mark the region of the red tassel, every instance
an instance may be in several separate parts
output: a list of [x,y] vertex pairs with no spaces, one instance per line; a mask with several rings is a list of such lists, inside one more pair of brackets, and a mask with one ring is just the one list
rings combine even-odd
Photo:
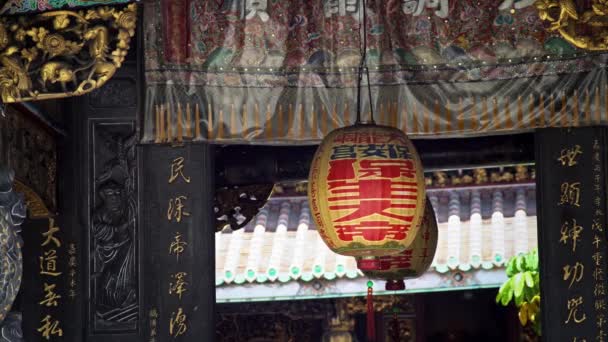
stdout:
[[367,299],[367,334],[368,342],[375,342],[376,338],[375,327],[375,314],[373,302],[373,285],[368,284]]

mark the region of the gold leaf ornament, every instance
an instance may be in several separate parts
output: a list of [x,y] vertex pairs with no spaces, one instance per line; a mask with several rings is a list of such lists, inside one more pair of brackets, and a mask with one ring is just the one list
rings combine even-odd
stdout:
[[0,23],[0,49],[4,49],[8,44],[9,42],[9,38],[8,33],[5,26]]
[[47,34],[42,40],[40,48],[44,51],[50,54],[51,57],[54,57],[63,54],[66,49],[66,42],[64,37],[59,34]]
[[3,102],[7,103],[70,97],[85,94],[99,87],[109,80],[123,63],[128,51],[130,42],[135,33],[137,15],[137,5],[132,5],[112,7],[108,6],[76,11],[64,10],[17,16],[8,16],[0,17],[0,93]]
[[135,32],[137,15],[135,10],[136,8],[134,4],[132,4],[127,7],[127,10],[120,12],[115,14],[116,21],[116,25],[120,28],[124,29],[128,32],[131,37],[134,36]]
[[57,15],[53,21],[53,27],[58,30],[66,28],[70,24],[70,20],[67,14],[63,14],[63,15]]

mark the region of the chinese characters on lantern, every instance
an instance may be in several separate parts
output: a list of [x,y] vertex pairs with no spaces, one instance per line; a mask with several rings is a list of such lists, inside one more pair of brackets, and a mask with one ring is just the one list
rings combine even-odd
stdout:
[[351,133],[344,133],[335,137],[330,157],[327,181],[329,210],[336,214],[333,222],[338,238],[343,241],[354,241],[357,237],[367,241],[404,240],[409,232],[414,217],[403,213],[403,208],[416,208],[418,189],[416,179],[416,168],[408,147],[389,134]]
[[54,317],[50,309],[60,307],[62,297],[59,293],[58,283],[60,279],[58,278],[62,273],[59,266],[59,252],[62,245],[59,235],[60,229],[55,223],[54,218],[49,218],[47,231],[42,233],[41,254],[39,257],[39,273],[42,277],[42,282],[41,284],[43,296],[37,303],[41,308],[42,318],[37,329],[43,339],[49,340],[64,336],[60,321]]
[[[176,338],[185,334],[188,330],[188,316],[181,305],[184,294],[187,293],[189,284],[187,272],[180,271],[180,256],[186,252],[189,244],[180,230],[180,224],[190,216],[188,209],[188,197],[180,193],[171,194],[167,204],[166,219],[171,223],[175,225],[175,230],[172,238],[168,243],[168,255],[175,258],[175,267],[171,267],[172,272],[169,276],[168,283],[168,295],[177,299],[178,306],[171,310],[168,325],[169,336]],[[169,167],[170,174],[168,180],[168,185],[174,185],[180,182],[187,184],[191,182],[191,178],[187,174],[185,170],[186,160],[182,156],[171,160]]]
[[604,272],[606,269],[605,252],[606,246],[603,244],[605,235],[603,222],[605,221],[603,209],[604,208],[602,188],[602,167],[603,159],[601,151],[601,144],[597,138],[593,140],[592,157],[593,209],[593,219],[591,227],[592,243],[588,248],[592,248],[592,258],[591,266],[593,270],[592,274],[594,287],[593,292],[594,302],[591,306],[595,309],[596,325],[596,341],[602,342],[606,340],[606,318],[607,320],[605,285],[606,276]]

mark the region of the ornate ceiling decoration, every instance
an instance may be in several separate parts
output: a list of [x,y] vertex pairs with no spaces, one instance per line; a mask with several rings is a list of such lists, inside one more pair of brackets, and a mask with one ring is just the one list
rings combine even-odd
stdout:
[[99,88],[108,81],[122,64],[127,54],[131,39],[135,33],[137,13],[137,5],[131,4],[123,7],[100,7],[75,11],[57,11],[19,16],[0,17],[0,95],[3,102],[8,103],[69,97],[85,94]]
[[535,5],[539,11],[539,18],[550,23],[548,30],[558,32],[566,41],[579,48],[592,51],[604,51],[608,50],[608,1],[604,0],[592,0],[590,7],[582,9],[576,0],[538,0]]

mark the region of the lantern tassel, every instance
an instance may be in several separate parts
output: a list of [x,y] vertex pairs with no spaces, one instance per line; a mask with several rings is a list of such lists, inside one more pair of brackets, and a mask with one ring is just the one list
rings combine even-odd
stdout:
[[373,301],[373,284],[368,284],[372,281],[368,282],[367,301],[367,338],[368,342],[375,342],[375,315]]
[[397,315],[397,311],[394,307],[393,309],[392,326],[392,331],[391,338],[392,336],[392,341],[399,341],[399,320]]

